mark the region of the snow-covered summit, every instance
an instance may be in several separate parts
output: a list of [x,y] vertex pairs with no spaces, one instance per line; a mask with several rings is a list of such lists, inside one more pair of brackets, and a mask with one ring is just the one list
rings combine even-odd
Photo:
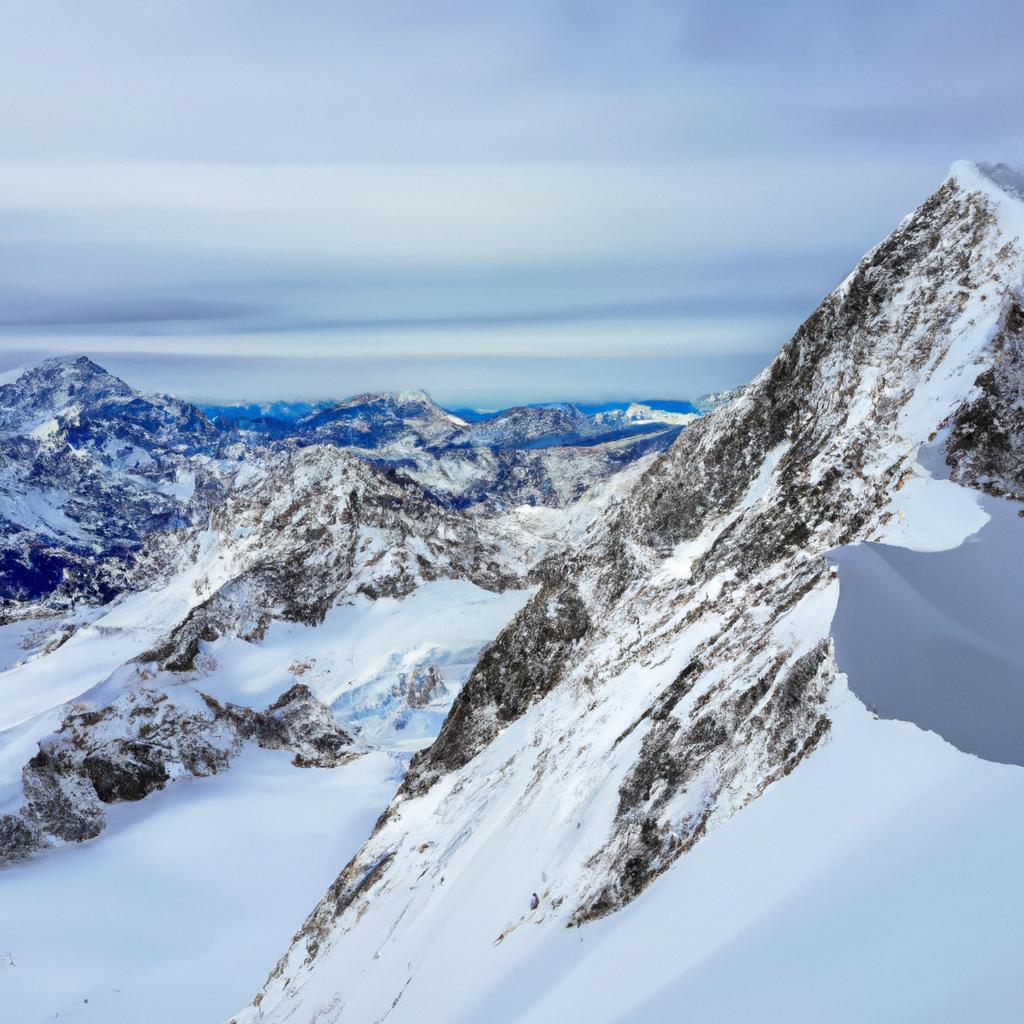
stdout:
[[193,405],[165,395],[147,394],[136,390],[85,356],[65,356],[45,360],[26,370],[12,382],[0,387],[0,435],[44,438],[59,432],[72,432],[72,444],[106,443],[112,439],[146,447],[177,444],[183,434],[212,437],[216,430],[202,412]]
[[951,165],[947,183],[966,191],[984,195],[993,206],[993,212],[1000,222],[1003,231],[1012,235],[1019,235],[1024,227],[1024,170],[1004,163],[989,163],[969,161],[957,161]]
[[371,449],[403,444],[410,448],[446,445],[459,437],[463,425],[438,405],[422,389],[394,392],[370,393],[354,396],[327,408],[317,410],[295,422],[298,432],[319,440]]
[[127,398],[133,392],[128,386],[85,356],[50,358],[24,371],[13,381],[0,387],[0,433],[38,434],[41,427],[49,421],[54,423],[54,430],[58,420],[90,404]]

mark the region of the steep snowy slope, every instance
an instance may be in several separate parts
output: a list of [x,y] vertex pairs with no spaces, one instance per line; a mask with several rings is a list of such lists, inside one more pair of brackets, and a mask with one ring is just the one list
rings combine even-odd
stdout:
[[[731,403],[689,427],[612,513],[594,522],[571,551],[540,566],[541,589],[481,657],[432,748],[417,755],[394,803],[315,909],[241,1021],[412,1021],[677,1019],[684,996],[708,1019],[931,1019],[948,998],[962,1020],[975,990],[984,1016],[1011,1019],[1024,1012],[1024,997],[1001,956],[965,956],[962,946],[1016,944],[1024,914],[1006,854],[1019,841],[1020,770],[975,761],[908,727],[876,722],[848,697],[830,633],[839,588],[825,553],[865,539],[909,543],[938,531],[952,547],[985,521],[963,513],[963,490],[931,478],[917,461],[918,449],[945,428],[953,480],[1019,497],[1024,205],[1004,170],[959,163],[939,190],[864,259],[797,332],[769,368]],[[896,998],[842,1002],[843,990],[860,991],[885,960],[858,948],[832,961],[811,912],[824,883],[844,918],[828,935],[850,942],[870,905],[879,908],[892,957],[910,961],[910,987]],[[960,830],[971,828],[997,889],[972,881],[955,891],[956,934],[948,926],[942,885],[954,870]],[[765,1011],[760,988],[736,986],[754,957],[778,966],[777,937],[790,942],[790,971],[770,989],[787,1002],[784,1012]],[[935,842],[921,848],[921,881],[908,892],[907,825],[885,828],[910,800],[909,821]],[[802,987],[805,967],[835,981],[841,1009],[822,1008],[823,985]],[[783,830],[821,819],[812,842],[793,842]],[[454,948],[465,984],[439,980]],[[855,859],[861,839],[876,841],[867,872]],[[913,926],[884,913],[898,893]],[[836,837],[826,832],[836,806],[850,816]],[[748,878],[766,880],[758,899],[743,901]],[[774,878],[761,863],[778,864],[773,847],[789,858]],[[623,914],[625,907],[675,864],[676,868]],[[954,806],[926,797],[946,785]]]
[[[364,754],[335,768],[296,767],[292,750],[260,749],[251,740],[240,750],[234,729],[215,734],[214,757],[195,778],[186,773],[140,801],[99,802],[107,827],[98,837],[0,871],[4,945],[15,963],[0,979],[4,1008],[12,1020],[96,1020],[112,1024],[221,1020],[259,985],[273,959],[343,861],[352,854],[393,794],[412,750],[425,741],[407,738],[424,716],[428,727],[442,717],[482,648],[530,596],[529,590],[492,594],[466,581],[440,580],[424,584],[405,599],[359,597],[330,609],[320,626],[274,620],[260,642],[225,635],[204,645],[196,670],[182,673],[154,672],[150,665],[141,691],[116,667],[133,638],[136,651],[153,642],[145,594],[133,595],[116,605],[121,625],[106,630],[99,619],[90,644],[76,638],[0,677],[1,706],[54,677],[79,697],[0,733],[0,820],[21,804],[23,769],[41,741],[51,748],[65,716],[75,715],[71,728],[108,759],[146,727],[147,742],[165,750],[174,742],[200,752],[217,720],[198,693],[210,694],[222,706],[263,709],[299,683],[326,704],[340,694],[357,698],[335,712]],[[391,695],[408,661],[440,667],[448,692],[427,705],[411,706],[402,693]],[[202,717],[182,730],[157,709],[182,704],[186,696]],[[373,697],[384,689],[391,698],[386,706],[373,706]],[[99,718],[94,728],[82,730],[83,712]],[[131,698],[140,715],[118,714]],[[95,795],[76,806],[97,810]],[[412,711],[412,720],[401,730],[396,725]],[[88,689],[90,677],[105,681]]]

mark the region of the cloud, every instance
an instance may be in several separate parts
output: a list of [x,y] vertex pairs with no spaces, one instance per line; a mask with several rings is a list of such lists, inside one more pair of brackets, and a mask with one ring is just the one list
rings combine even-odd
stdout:
[[[363,392],[421,387],[448,407],[497,408],[526,402],[562,400],[597,401],[642,398],[695,398],[720,386],[722,380],[747,381],[761,368],[762,358],[756,355],[723,355],[596,358],[582,360],[557,356],[539,360],[522,356],[426,357],[379,357],[368,354],[353,359],[272,355],[258,358],[245,355],[93,350],[83,345],[79,350],[135,386],[145,390],[168,391],[196,401],[210,401],[337,398]],[[8,367],[24,367],[39,357],[63,350],[36,349],[0,351],[0,381]]]
[[[525,0],[512,4],[444,0],[434,3],[308,0],[290,6],[247,0],[182,0],[161,4],[38,0],[6,7],[0,47],[0,109],[8,154],[37,157],[254,162],[441,161],[533,161],[781,154],[822,149],[822,131],[834,152],[880,151],[919,156],[978,155],[976,145],[1011,146],[1006,158],[1024,157],[1012,127],[1020,97],[1019,40],[1024,14],[1012,0],[905,0],[838,0],[832,3],[689,0]],[[946,117],[941,134],[925,137],[921,129],[967,102],[971,118]]]
[[754,2],[526,0],[516,4],[355,0],[284,5],[232,0],[139,4],[36,0],[9,8],[0,40],[0,110],[5,136],[0,168],[0,352],[49,349],[172,355],[346,360],[349,377],[373,360],[463,359],[466,387],[473,359],[543,359],[546,374],[558,359],[757,357],[763,362],[861,255],[937,185],[953,158],[1024,160],[1018,44],[1024,14],[1013,2]]
[[[870,245],[917,201],[917,169],[867,161],[834,166],[814,176],[798,161],[764,161],[756,168],[723,160],[611,164],[238,166],[197,164],[0,163],[0,219],[12,225],[0,248],[0,347],[160,353],[322,357],[570,357],[579,359],[757,353],[763,362]],[[860,211],[870,202],[877,207],[873,224]],[[817,178],[828,185],[818,196],[809,187]],[[888,188],[885,206],[875,197]]]

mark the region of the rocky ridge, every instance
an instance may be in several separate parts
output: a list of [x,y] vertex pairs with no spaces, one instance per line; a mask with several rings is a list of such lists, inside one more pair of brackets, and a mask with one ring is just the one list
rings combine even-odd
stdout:
[[301,684],[294,685],[263,711],[220,702],[182,681],[161,679],[152,670],[140,666],[129,670],[118,695],[107,703],[102,692],[71,706],[58,731],[40,742],[39,749],[22,771],[24,801],[17,811],[0,815],[0,866],[22,860],[44,849],[95,838],[107,826],[103,806],[124,801],[138,801],[179,778],[208,776],[226,770],[248,740],[263,748],[292,750],[296,767],[336,767],[361,753],[323,705]]
[[[1020,293],[1024,278],[1024,207],[999,174],[983,166],[958,164],[940,189],[870,253],[806,321],[765,372],[731,402],[687,429],[611,513],[596,522],[573,549],[538,566],[543,587],[481,658],[433,746],[415,758],[399,796],[307,921],[241,1021],[390,1013],[415,977],[416,936],[459,894],[461,876],[492,888],[541,889],[547,918],[577,926],[622,907],[711,831],[828,741],[830,694],[839,675],[829,631],[838,585],[822,555],[838,545],[889,536],[910,481],[928,482],[916,460],[919,447],[945,437],[953,477],[1007,495],[1020,495]],[[489,869],[493,837],[520,844],[521,822],[530,834],[530,862],[546,865],[542,883],[508,859]],[[520,924],[494,912],[496,943]]]

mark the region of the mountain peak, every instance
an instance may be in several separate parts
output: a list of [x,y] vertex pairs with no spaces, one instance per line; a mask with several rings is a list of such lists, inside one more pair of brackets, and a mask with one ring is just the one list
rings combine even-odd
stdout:
[[[824,555],[841,546],[896,538],[895,532],[933,527],[947,482],[924,477],[917,453],[947,427],[975,478],[1017,494],[1017,447],[1007,432],[1021,395],[1019,370],[1024,320],[1016,294],[1024,273],[1016,179],[1005,171],[965,163],[823,300],[767,369],[729,405],[689,427],[600,520],[533,571],[540,588],[480,657],[431,746],[415,755],[398,795],[361,851],[346,866],[240,1022],[312,1019],[344,1001],[351,1019],[382,1019],[401,1000],[403,1019],[473,1019],[482,1003],[432,986],[447,936],[457,936],[468,968],[521,983],[517,969],[554,949],[548,927],[590,924],[624,906],[771,786],[824,761],[815,752],[827,743],[855,744],[843,703],[848,691],[831,628],[840,586]],[[516,951],[497,968],[494,948],[507,939]],[[561,1019],[565,1013],[537,1013],[531,1000],[529,1019]]]
[[416,388],[412,388],[398,391],[385,393],[385,395],[400,404],[422,404],[437,405],[424,389]]
[[85,356],[62,356],[45,360],[28,369],[13,381],[0,388],[0,430],[28,433],[73,411],[93,403],[133,395],[133,389]]
[[365,392],[354,395],[337,403],[337,408],[344,408],[371,405],[383,405],[399,407],[412,405],[441,409],[424,390],[416,388],[402,390],[371,392]]
[[114,375],[85,355],[66,355],[45,359],[26,372],[49,376],[55,373],[80,376],[112,378]]

